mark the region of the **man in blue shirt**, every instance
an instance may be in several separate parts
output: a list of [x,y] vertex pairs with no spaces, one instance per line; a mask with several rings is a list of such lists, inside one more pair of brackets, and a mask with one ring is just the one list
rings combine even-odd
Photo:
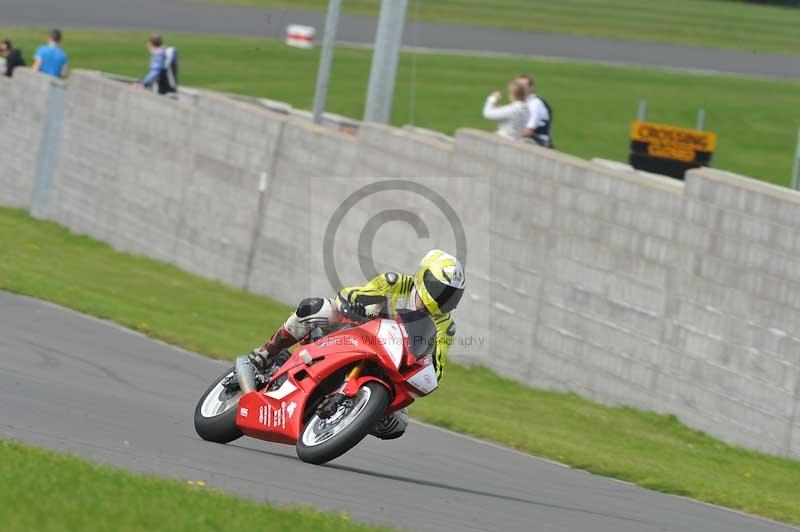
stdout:
[[53,29],[50,34],[49,43],[38,48],[34,56],[35,60],[33,66],[34,70],[59,78],[65,77],[67,73],[68,60],[67,55],[60,47],[62,35],[59,29]]

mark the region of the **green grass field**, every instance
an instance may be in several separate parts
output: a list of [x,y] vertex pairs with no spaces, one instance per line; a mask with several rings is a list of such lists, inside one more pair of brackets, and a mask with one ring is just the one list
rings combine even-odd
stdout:
[[[448,23],[625,39],[791,54],[800,54],[800,33],[796,29],[800,23],[800,9],[796,8],[756,5],[740,0],[494,0],[408,0],[408,19]],[[328,0],[194,0],[201,2],[212,2],[267,7],[315,10],[327,10]],[[379,0],[343,0],[344,12],[362,15],[378,15]]]
[[[630,408],[609,408],[572,395],[533,390],[480,368],[470,368],[449,363],[442,386],[435,394],[414,404],[411,415],[422,420],[576,466],[600,474],[628,480],[653,489],[669,492],[800,524],[800,462],[731,447],[680,424],[674,417],[641,412]],[[263,341],[285,318],[288,307],[205,280],[151,260],[115,252],[109,246],[71,233],[54,223],[35,221],[20,210],[0,209],[0,288],[45,299],[143,331],[149,335],[217,358],[233,358]],[[10,464],[0,453],[0,479]],[[36,481],[25,467],[11,469]]]
[[132,532],[136,531],[191,532],[210,532],[247,530],[282,531],[349,532],[388,531],[388,528],[367,527],[351,523],[346,515],[326,514],[303,508],[280,508],[246,501],[219,493],[201,479],[187,479],[186,483],[137,475],[123,471],[96,465],[74,457],[0,440],[0,527],[5,532],[90,532],[97,531]]
[[[800,116],[800,83],[686,74],[640,69],[535,61],[518,58],[491,58],[425,54],[417,56],[416,100],[413,119],[414,124],[452,134],[458,127],[493,128],[493,124],[480,117],[484,96],[521,72],[530,72],[538,78],[541,92],[554,107],[554,135],[558,149],[586,158],[601,157],[627,161],[630,123],[635,116],[639,99],[649,100],[649,119],[693,127],[698,107],[707,110],[706,128],[719,133],[720,139],[713,166],[783,185],[789,184]],[[182,80],[184,84],[286,101],[298,108],[311,108],[319,52],[294,49],[275,41],[239,38],[169,35],[169,42],[179,46],[182,56]],[[148,67],[144,33],[81,31],[70,31],[65,34],[65,46],[71,55],[71,66],[141,77]],[[357,118],[362,116],[371,52],[362,49],[340,48],[337,52],[328,102],[330,111]],[[410,105],[412,57],[404,53],[400,65],[392,122],[398,126],[412,121]],[[42,37],[42,32],[19,30],[0,30],[0,38],[7,34],[22,47],[28,57]]]

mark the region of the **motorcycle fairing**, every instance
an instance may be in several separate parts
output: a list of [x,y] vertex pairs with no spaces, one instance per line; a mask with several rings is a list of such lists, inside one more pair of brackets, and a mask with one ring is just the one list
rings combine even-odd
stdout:
[[[273,378],[265,390],[251,392],[241,397],[237,414],[236,424],[245,435],[271,442],[295,444],[303,427],[303,414],[306,410],[308,399],[319,384],[342,367],[350,366],[366,357],[363,351],[352,351],[353,346],[341,346],[342,351],[337,357],[327,350],[321,355],[316,346],[310,344],[304,347],[314,358],[314,364],[308,365],[304,364],[298,355],[300,350],[293,355]],[[287,379],[275,390],[269,391],[273,384],[285,374]]]
[[[316,388],[329,377],[343,368],[350,367],[363,360],[374,360],[384,368],[388,382],[366,375],[360,377],[350,384],[348,391],[356,390],[368,380],[377,380],[391,388],[392,400],[386,410],[387,415],[414,402],[414,395],[424,395],[436,387],[431,388],[430,370],[425,367],[434,368],[430,362],[419,361],[408,350],[408,339],[405,330],[395,320],[377,319],[361,325],[334,332],[316,342],[307,344],[299,348],[274,376],[264,390],[252,392],[241,396],[237,413],[236,424],[244,434],[259,439],[280,443],[295,444],[303,428],[303,421],[309,399]],[[285,379],[275,390],[271,389],[285,374]]]

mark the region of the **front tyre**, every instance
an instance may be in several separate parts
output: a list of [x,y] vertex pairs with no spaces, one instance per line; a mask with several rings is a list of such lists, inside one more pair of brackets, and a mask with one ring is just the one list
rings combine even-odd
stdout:
[[369,381],[362,386],[354,397],[345,399],[339,406],[336,412],[329,419],[321,419],[317,413],[305,425],[296,445],[298,457],[305,462],[315,464],[323,464],[340,456],[354,447],[363,439],[383,416],[390,400],[389,393],[385,386],[375,381]]
[[[235,373],[232,367],[212,384],[199,400],[194,413],[194,425],[197,433],[202,439],[218,443],[228,443],[237,439],[243,435],[236,424],[237,408],[242,393],[235,382]],[[226,385],[232,378],[235,386]]]

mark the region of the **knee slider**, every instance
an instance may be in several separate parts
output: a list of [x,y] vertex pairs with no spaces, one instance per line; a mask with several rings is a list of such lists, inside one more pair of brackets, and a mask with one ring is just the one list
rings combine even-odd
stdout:
[[324,302],[323,298],[306,298],[301,301],[296,310],[296,315],[300,318],[307,317],[317,313],[322,309]]

